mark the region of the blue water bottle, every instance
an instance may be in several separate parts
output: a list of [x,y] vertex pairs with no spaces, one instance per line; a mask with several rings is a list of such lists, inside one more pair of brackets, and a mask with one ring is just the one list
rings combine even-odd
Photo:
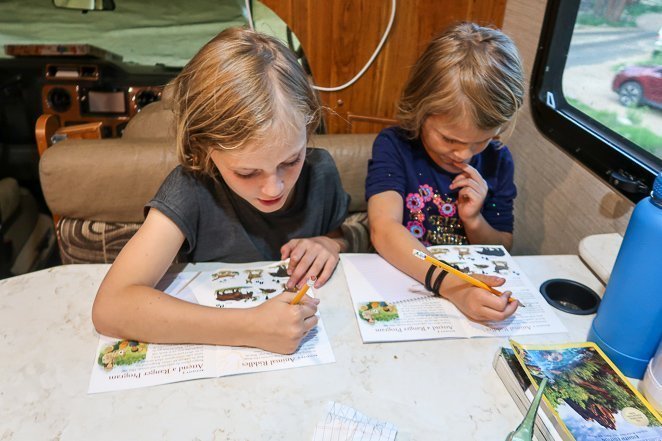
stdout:
[[588,340],[594,341],[620,369],[628,377],[641,378],[662,337],[662,172],[656,177],[651,195],[638,203],[633,212],[601,303],[588,335]]

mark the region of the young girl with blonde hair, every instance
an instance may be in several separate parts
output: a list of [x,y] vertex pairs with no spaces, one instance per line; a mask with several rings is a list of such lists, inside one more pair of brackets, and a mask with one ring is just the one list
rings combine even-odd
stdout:
[[[414,66],[400,99],[398,119],[401,125],[383,130],[375,140],[366,183],[366,192],[371,238],[377,251],[394,266],[425,284],[428,289],[449,299],[468,317],[477,321],[502,320],[515,313],[517,302],[508,303],[509,294],[499,298],[482,289],[474,287],[412,256],[412,249],[425,250],[425,246],[443,244],[500,244],[510,249],[513,229],[513,203],[516,193],[513,177],[513,160],[507,147],[500,143],[499,138],[522,104],[525,91],[521,62],[515,44],[502,32],[470,23],[462,23],[453,26],[431,41]],[[482,277],[491,287],[503,284],[504,280],[496,277]]]
[[319,102],[303,70],[292,53],[276,39],[245,29],[226,29],[203,47],[186,66],[174,82],[174,105],[177,149],[180,163],[165,180],[154,198],[146,205],[146,221],[120,253],[100,286],[93,308],[93,322],[99,332],[106,335],[150,342],[251,346],[282,353],[294,352],[304,335],[316,325],[317,300],[307,296],[297,305],[290,305],[293,295],[286,292],[254,308],[246,309],[217,309],[184,302],[153,289],[177,255],[188,261],[244,262],[289,259],[290,288],[316,275],[319,287],[330,277],[346,244],[338,231],[348,211],[349,197],[342,188],[332,157],[322,149],[306,149],[307,140],[319,123]]

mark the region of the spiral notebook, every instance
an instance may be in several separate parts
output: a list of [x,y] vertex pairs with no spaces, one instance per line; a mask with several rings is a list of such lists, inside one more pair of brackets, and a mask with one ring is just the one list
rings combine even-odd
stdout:
[[497,275],[506,279],[506,284],[499,288],[512,291],[514,296],[525,304],[527,308],[519,308],[515,314],[503,322],[490,322],[485,325],[470,321],[449,301],[432,295],[421,284],[392,266],[377,254],[342,254],[341,259],[353,303],[355,315],[364,343],[451,338],[496,337],[535,334],[561,333],[567,330],[536,288],[531,283],[504,248],[500,246],[436,246],[429,249],[436,257],[454,265],[465,273]]

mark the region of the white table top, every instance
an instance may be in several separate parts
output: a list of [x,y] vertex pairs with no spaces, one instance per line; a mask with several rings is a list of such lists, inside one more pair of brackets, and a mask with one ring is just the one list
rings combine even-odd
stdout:
[[[303,368],[183,382],[126,391],[87,395],[87,389],[98,339],[90,319],[92,300],[109,265],[67,265],[0,281],[0,319],[3,343],[0,347],[0,440],[109,440],[128,439],[151,440],[310,440],[329,400],[352,406],[366,415],[391,422],[399,427],[398,440],[502,440],[523,418],[492,367],[492,359],[499,346],[508,345],[504,338],[464,339],[377,344],[362,344],[341,266],[319,294],[321,311],[337,363]],[[603,286],[575,255],[514,258],[536,287],[549,278],[566,277],[587,285],[602,294]],[[584,341],[593,316],[576,316],[557,312],[570,332],[565,334],[519,337],[522,342]]]
[[621,245],[623,238],[619,233],[610,233],[608,234],[598,234],[587,236],[580,241],[578,249],[580,258],[598,277],[604,284],[607,284]]

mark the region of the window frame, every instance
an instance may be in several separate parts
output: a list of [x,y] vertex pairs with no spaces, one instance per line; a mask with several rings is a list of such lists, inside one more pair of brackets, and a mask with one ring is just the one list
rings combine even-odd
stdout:
[[570,105],[563,95],[562,80],[572,37],[580,5],[580,0],[548,0],[530,83],[530,101],[533,120],[538,130],[554,143],[591,170],[601,179],[633,202],[637,202],[649,194],[655,177],[662,166],[662,161],[650,153],[643,151],[635,144]]

